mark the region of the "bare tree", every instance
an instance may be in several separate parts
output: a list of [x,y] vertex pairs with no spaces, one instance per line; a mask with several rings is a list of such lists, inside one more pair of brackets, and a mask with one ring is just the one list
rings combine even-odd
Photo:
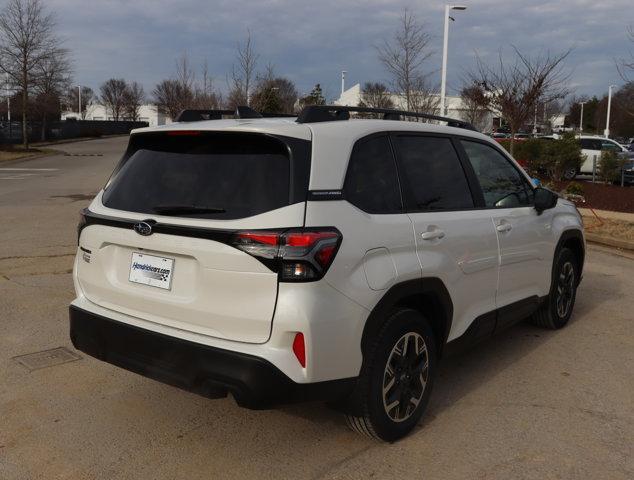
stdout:
[[126,103],[126,98],[128,87],[125,80],[112,78],[103,83],[100,88],[100,99],[107,111],[111,114],[113,119],[116,121],[120,120],[123,116]]
[[69,52],[63,48],[55,48],[37,67],[33,73],[35,84],[33,90],[36,100],[34,103],[34,111],[40,120],[41,124],[41,141],[46,140],[46,133],[48,120],[59,119],[61,100],[63,93],[68,87],[71,82],[72,68],[69,56]]
[[[507,62],[500,50],[497,66],[493,67],[486,65],[478,56],[475,70],[467,75],[470,81],[481,86],[487,92],[490,108],[499,111],[508,124],[513,137],[533,115],[535,107],[539,102],[547,103],[558,99],[564,99],[569,93],[567,82],[570,75],[564,68],[564,63],[569,54],[570,50],[557,54],[545,53],[532,58],[522,53],[513,46],[515,61]],[[514,140],[512,137],[510,149],[512,155],[514,148]]]
[[256,74],[256,65],[260,55],[255,52],[250,30],[247,30],[247,38],[244,44],[238,43],[236,54],[237,66],[235,63],[232,69],[232,79],[229,98],[231,102],[239,100],[247,100],[242,105],[246,104],[249,105],[251,92]]
[[169,116],[172,120],[176,119],[181,111],[187,106],[185,101],[183,100],[189,98],[189,92],[184,91],[181,84],[175,80],[168,79],[160,82],[155,88],[152,93],[156,105],[159,110]]
[[396,33],[391,41],[386,40],[380,45],[376,47],[379,59],[392,77],[393,89],[404,94],[406,107],[409,111],[424,102],[415,99],[416,90],[426,83],[427,74],[423,73],[423,64],[433,53],[429,47],[431,37],[417,21],[414,15],[405,9],[400,19],[400,28]]
[[[65,108],[70,111],[76,111],[79,107],[80,103],[79,98],[79,89],[74,86],[69,86],[66,92],[63,100]],[[82,119],[85,119],[88,106],[95,100],[95,94],[91,87],[81,86],[81,110],[80,115]]]
[[379,82],[367,82],[363,85],[359,106],[374,108],[393,108],[394,104],[388,91],[387,86]]
[[464,108],[464,119],[473,125],[481,131],[483,122],[489,110],[488,108],[489,100],[487,93],[481,85],[480,85],[474,83],[465,85],[461,91],[461,97]]
[[208,66],[206,60],[202,65],[202,81],[196,80],[196,75],[185,53],[176,61],[176,73],[175,78],[161,81],[152,92],[154,102],[159,110],[175,120],[183,110],[192,108],[201,109],[218,109],[222,100],[220,93],[214,89],[213,80],[208,70]]
[[187,54],[183,53],[176,61],[176,80],[180,83],[184,90],[193,91],[194,87],[195,79],[195,73],[191,65]]
[[222,101],[221,94],[214,89],[213,78],[209,73],[207,61],[205,60],[202,65],[201,72],[202,70],[202,78],[201,82],[196,82],[193,87],[193,101],[191,106],[200,109],[218,109]]
[[432,88],[429,83],[426,77],[421,76],[416,78],[412,83],[412,87],[413,87],[410,98],[410,105],[409,109],[416,112],[434,114],[438,113],[440,102],[440,98],[437,92],[437,88]]
[[[616,61],[617,69],[622,78],[627,82],[631,81],[630,72],[634,71],[634,54],[630,50],[629,58],[622,58]],[[627,26],[627,36],[631,43],[634,43],[634,25]]]
[[145,99],[145,93],[142,85],[135,81],[126,86],[123,97],[123,112],[125,117],[130,120],[137,121],[140,115],[140,109]]
[[29,101],[29,94],[35,83],[35,73],[52,54],[56,50],[60,48],[61,40],[54,35],[55,22],[53,15],[46,12],[41,0],[9,0],[0,15],[0,68],[3,72],[8,73],[13,83],[21,93],[22,132],[24,149],[28,149],[27,119],[27,109]]

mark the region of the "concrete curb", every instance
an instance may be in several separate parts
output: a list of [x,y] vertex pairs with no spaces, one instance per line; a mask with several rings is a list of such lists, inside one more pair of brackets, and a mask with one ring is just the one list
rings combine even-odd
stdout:
[[25,161],[27,161],[44,157],[62,154],[65,152],[58,150],[48,152],[42,152],[27,156],[13,159],[0,160],[0,166],[10,165],[13,164]]
[[634,251],[634,242],[625,240],[621,240],[610,237],[607,237],[591,233],[586,233],[585,235],[587,242],[595,243],[615,248]]
[[60,145],[72,143],[77,143],[85,141],[104,139],[112,138],[116,137],[129,136],[129,134],[116,134],[112,135],[105,135],[97,137],[79,137],[44,143],[37,143],[37,146],[34,148],[40,147]]

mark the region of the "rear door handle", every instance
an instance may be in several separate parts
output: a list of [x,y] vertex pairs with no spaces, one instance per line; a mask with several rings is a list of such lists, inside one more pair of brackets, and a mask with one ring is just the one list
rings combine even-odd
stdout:
[[444,230],[436,229],[435,230],[427,231],[422,233],[421,236],[423,240],[429,240],[440,239],[444,238],[445,234]]
[[503,221],[495,227],[498,232],[507,232],[511,230],[512,228],[512,224],[508,222],[504,221]]

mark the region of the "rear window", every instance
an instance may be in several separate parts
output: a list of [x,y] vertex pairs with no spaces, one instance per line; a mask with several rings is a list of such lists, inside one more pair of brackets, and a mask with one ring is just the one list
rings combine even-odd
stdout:
[[[194,132],[189,134],[154,134],[132,139],[128,152],[106,188],[103,198],[104,205],[111,208],[133,212],[195,218],[232,219],[248,217],[283,207],[305,199],[305,193],[298,198],[297,192],[307,191],[307,165],[299,165],[291,179],[291,169],[292,147],[280,139],[260,134],[219,134]],[[300,148],[296,146],[300,156],[309,151],[308,147]],[[303,172],[303,178],[297,178],[297,172]],[[309,142],[294,140],[295,144]]]

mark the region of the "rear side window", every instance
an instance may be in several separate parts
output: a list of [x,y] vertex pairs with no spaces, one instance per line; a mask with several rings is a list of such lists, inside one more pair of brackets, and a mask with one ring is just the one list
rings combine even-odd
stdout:
[[402,208],[398,177],[395,163],[387,135],[358,141],[354,146],[347,173],[344,188],[346,200],[366,212],[376,214],[400,213]]
[[444,138],[421,136],[399,135],[395,137],[395,142],[404,189],[408,192],[407,199],[408,210],[415,211],[455,210],[468,209],[474,206],[467,180],[458,156],[449,138]]
[[195,218],[232,219],[248,217],[283,207],[302,199],[294,198],[291,182],[291,165],[288,145],[278,139],[258,134],[207,134],[194,132],[190,135],[148,135],[143,138],[133,140],[132,153],[121,165],[106,188],[103,198],[104,205],[111,208],[134,212]]

